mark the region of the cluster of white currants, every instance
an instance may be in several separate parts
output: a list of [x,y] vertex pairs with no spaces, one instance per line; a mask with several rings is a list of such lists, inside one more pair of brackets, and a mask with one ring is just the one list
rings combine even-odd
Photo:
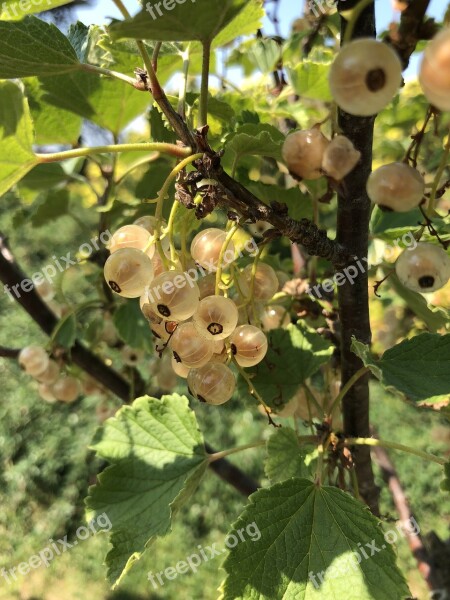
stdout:
[[39,346],[27,346],[21,350],[18,359],[19,364],[24,371],[38,382],[38,391],[41,398],[47,402],[52,403],[59,401],[68,403],[72,403],[77,399],[81,392],[81,387],[79,381],[75,377],[62,373],[59,365],[55,360],[51,359],[45,349]]
[[[140,307],[161,347],[157,348],[162,356],[167,346],[171,352],[170,366],[175,374],[186,379],[192,396],[211,404],[223,404],[231,398],[235,389],[235,376],[228,364],[233,361],[239,369],[255,366],[263,360],[268,348],[267,338],[261,327],[254,325],[255,321],[267,330],[287,325],[291,320],[282,306],[267,306],[267,302],[279,291],[280,283],[273,268],[262,262],[246,266],[242,271],[234,270],[236,296],[232,298],[216,293],[216,270],[225,268],[234,260],[235,250],[232,240],[227,239],[227,233],[217,228],[205,229],[195,236],[190,247],[191,258],[201,270],[213,271],[197,282],[191,271],[183,272],[180,264],[174,264],[168,259],[166,268],[154,244],[156,222],[149,216],[145,223],[141,220],[133,225],[122,227],[113,235],[110,248],[111,254],[106,263],[104,273],[106,281],[114,292],[125,297],[140,297]],[[163,359],[164,372],[157,378],[165,389],[171,381],[167,360]],[[248,314],[246,308],[251,302],[252,318]],[[137,229],[141,229],[146,232],[142,235]]]
[[311,129],[296,131],[288,135],[283,145],[282,154],[291,174],[297,178],[313,180],[325,175],[338,182],[345,178],[355,167],[360,159],[361,153],[355,149],[351,141],[343,135],[337,135],[330,141],[321,133],[319,125]]

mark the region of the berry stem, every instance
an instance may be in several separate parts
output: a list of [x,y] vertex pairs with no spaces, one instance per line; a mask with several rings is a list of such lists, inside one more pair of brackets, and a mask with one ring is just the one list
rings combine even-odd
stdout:
[[249,388],[249,392],[264,408],[267,414],[270,423],[276,426],[272,419],[270,415],[272,411],[271,409],[265,402],[253,385],[250,378],[245,371],[237,362],[233,355],[232,361],[239,373],[246,382]]
[[427,205],[426,215],[430,218],[433,216],[434,209],[440,182],[447,166],[449,161],[450,151],[450,127],[446,143],[444,147],[444,152],[442,156],[438,170],[434,179],[430,196]]
[[[350,19],[348,20],[342,45],[345,45],[350,42],[353,38],[353,33],[355,26],[364,10],[372,4],[373,4],[374,0],[362,0],[351,10]],[[343,10],[339,13],[344,17]]]
[[372,438],[346,438],[343,443],[347,446],[358,445],[362,445],[376,447],[382,447],[401,451],[421,458],[427,461],[436,463],[442,466],[446,465],[447,461],[443,458],[440,458],[434,455],[418,450],[414,448],[393,442],[385,441]]
[[329,410],[329,415],[332,415],[337,406],[339,406],[346,394],[361,377],[370,371],[369,367],[364,366],[353,374],[353,375],[346,383],[342,388],[337,396],[333,402]]
[[171,210],[168,222],[167,229],[167,233],[169,237],[170,255],[171,264],[175,265],[177,261],[178,257],[175,246],[174,241],[174,227],[176,215],[180,204],[177,200],[174,200]]
[[237,223],[232,227],[227,234],[223,244],[222,245],[219,256],[216,274],[215,287],[215,295],[220,295],[220,286],[222,278],[223,266],[223,261],[225,254],[233,236],[239,228],[239,224]]
[[83,157],[98,154],[115,153],[141,151],[144,152],[158,152],[182,158],[190,155],[192,151],[191,148],[183,148],[174,144],[162,143],[138,143],[136,144],[117,144],[93,147],[78,148],[73,150],[44,154],[36,154],[36,158],[39,164],[47,163],[58,162],[74,158]]

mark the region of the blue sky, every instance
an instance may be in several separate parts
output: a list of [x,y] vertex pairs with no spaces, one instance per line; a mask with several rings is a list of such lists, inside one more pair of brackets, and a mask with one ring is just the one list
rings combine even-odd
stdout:
[[[107,1],[103,0],[91,8],[77,8],[78,18],[87,25],[108,23],[110,17],[120,18],[120,14],[112,1]],[[292,20],[298,17],[300,10],[294,9],[291,6],[299,7],[303,4],[303,0],[280,0],[280,8],[279,12],[281,32],[283,36],[287,36],[289,32]],[[375,0],[375,4],[377,13],[377,26],[379,32],[385,30],[390,22],[399,16],[394,12],[391,5],[391,0]],[[446,3],[441,0],[431,0],[428,12],[428,16],[432,16],[437,19],[441,19],[446,9]],[[414,77],[417,72],[420,56],[414,56],[408,69],[405,74],[406,78]],[[137,0],[124,0],[124,4],[133,15],[141,8]],[[271,34],[272,27],[270,22],[266,20],[264,30]]]

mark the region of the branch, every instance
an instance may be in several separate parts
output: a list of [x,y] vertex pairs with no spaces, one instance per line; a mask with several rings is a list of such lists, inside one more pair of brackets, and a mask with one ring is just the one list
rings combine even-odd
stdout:
[[[102,360],[83,345],[77,341],[71,349],[71,360],[78,366],[126,403],[130,400],[130,385],[123,377],[105,364]],[[33,288],[30,292],[21,294],[17,301],[48,336],[52,335],[58,321],[55,316]],[[225,459],[221,459],[211,464],[210,468],[220,477],[234,487],[240,492],[247,496],[259,489],[259,484]],[[0,232],[0,281],[12,290],[14,286],[19,286],[22,281],[27,278],[15,261],[7,245],[6,239]],[[205,442],[206,451],[210,454],[217,452]]]
[[[368,257],[369,225],[371,204],[366,192],[366,183],[372,168],[372,157],[374,117],[364,118],[350,115],[339,109],[338,120],[342,132],[361,153],[361,159],[355,170],[345,179],[346,194],[338,196],[337,241],[347,248],[355,257]],[[364,366],[362,362],[351,350],[352,336],[369,345],[371,338],[369,311],[368,275],[367,271],[360,274],[353,284],[347,282],[339,288],[338,295],[341,330],[341,375],[342,389]],[[344,432],[347,437],[370,437],[369,408],[369,373],[361,377],[347,392],[343,398]],[[375,483],[369,447],[362,446],[355,449],[354,461],[359,490],[361,496],[375,515],[379,515],[379,508],[378,504],[379,490]],[[375,19],[374,6],[372,2],[360,15],[353,28],[353,36],[358,37],[375,37]],[[358,4],[358,0],[339,0],[338,11],[342,12],[353,8]],[[341,39],[345,39],[347,21],[341,16]]]
[[[395,468],[391,461],[387,452],[381,447],[375,447],[373,450],[376,461],[382,472],[383,479],[387,484],[392,495],[400,519],[400,523],[412,523],[413,515],[408,500],[405,495],[400,482]],[[418,565],[418,569],[424,578],[430,590],[437,590],[443,588],[442,577],[427,549],[424,545],[420,532],[415,534],[408,530],[402,529],[405,535],[412,553],[416,560]]]
[[17,359],[21,350],[19,349],[14,349],[1,346],[0,347],[0,357],[4,358]]
[[400,22],[396,30],[392,30],[385,41],[392,46],[399,56],[404,70],[408,67],[410,58],[416,47],[418,42],[422,40],[429,40],[434,36],[438,28],[433,19],[424,20],[430,0],[412,0],[405,10],[402,11]]

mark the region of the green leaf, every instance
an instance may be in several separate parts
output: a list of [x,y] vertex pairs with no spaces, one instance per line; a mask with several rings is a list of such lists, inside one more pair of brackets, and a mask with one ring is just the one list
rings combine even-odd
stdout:
[[304,60],[294,68],[288,68],[287,71],[292,85],[296,93],[303,97],[320,100],[325,102],[333,100],[330,92],[328,80],[331,63],[315,62],[311,60]]
[[135,301],[128,301],[120,306],[114,314],[114,324],[120,338],[128,345],[134,348],[140,348],[146,350],[151,350],[153,346],[153,341],[151,332],[148,323],[139,308],[139,303]]
[[79,62],[75,51],[68,40],[56,26],[31,16],[26,18],[22,21],[12,22],[0,22],[0,78],[4,79],[25,77],[37,75],[49,75],[73,71],[79,69]]
[[[234,19],[246,4],[248,0],[222,0],[218,2],[212,2],[208,0],[198,0],[194,3],[188,0],[183,4],[179,4],[174,0],[167,0],[164,4],[160,3],[157,9],[154,5],[152,11],[144,9],[133,18],[113,23],[109,29],[112,38],[116,40],[124,38],[145,39],[160,41],[187,41],[191,40],[210,41]],[[172,8],[166,9],[166,5]]]
[[63,321],[57,325],[52,337],[52,341],[56,344],[61,346],[69,350],[74,344],[76,340],[76,334],[77,322],[75,314],[69,314]]
[[281,161],[281,149],[284,142],[284,136],[278,129],[271,125],[267,124],[245,124],[228,137],[225,147],[225,151],[231,156],[235,165],[244,155],[254,155],[271,157]]
[[[296,393],[300,385],[318,370],[320,366],[329,360],[333,352],[333,346],[312,329],[300,322],[297,326],[291,324],[285,329],[279,329],[269,332],[269,350],[263,362],[248,372],[254,386],[261,395],[266,403],[273,408],[279,408],[285,405]],[[246,394],[247,384],[240,376],[239,385],[242,394]]]
[[187,397],[172,394],[158,399],[146,397],[135,400],[131,406],[125,406],[99,430],[94,440],[93,448],[100,457],[112,463],[98,478],[98,484],[90,489],[90,494],[86,501],[88,509],[88,520],[105,513],[112,523],[111,538],[112,548],[106,558],[109,581],[116,585],[149,546],[159,537],[169,533],[174,515],[188,499],[197,486],[208,464],[201,435],[193,411],[189,409]]
[[311,453],[311,448],[300,444],[296,432],[288,426],[276,429],[267,442],[267,456],[264,467],[266,475],[272,483],[280,482],[293,477],[306,478],[310,478],[312,474],[310,467],[313,456]]
[[441,489],[444,491],[449,491],[450,493],[450,462],[447,462],[444,466],[444,475],[445,475],[444,479],[441,484]]
[[33,206],[33,212],[31,216],[31,223],[33,227],[40,227],[52,222],[58,218],[67,215],[69,208],[69,191],[65,188],[63,189],[51,190],[46,194],[38,199]]
[[247,55],[249,59],[259,71],[265,74],[273,72],[277,63],[279,62],[281,55],[281,51],[277,42],[272,39],[257,39],[252,41],[251,45],[247,48]]
[[442,335],[427,333],[423,333],[410,339],[405,340],[386,351],[380,359],[376,360],[370,353],[369,347],[353,338],[352,350],[372,371],[386,388],[394,388],[402,393],[409,399],[416,402],[425,401],[433,403],[448,398],[450,391],[450,334]]
[[379,522],[362,503],[335,487],[318,487],[313,482],[302,479],[292,479],[261,490],[252,495],[249,504],[233,527],[236,532],[250,526],[261,533],[259,540],[255,536],[238,544],[231,550],[224,567],[228,574],[224,584],[223,600],[356,600],[402,600],[411,596],[403,576],[396,565],[393,548],[384,537]]
[[269,204],[274,201],[287,205],[290,217],[297,220],[304,218],[312,219],[313,215],[313,204],[309,195],[302,192],[298,186],[288,189],[273,185],[268,185],[261,182],[255,182],[251,181],[245,186],[261,200],[267,204]]
[[20,183],[20,189],[25,188],[29,190],[36,191],[48,190],[48,189],[68,180],[68,176],[61,165],[57,163],[50,163],[46,164],[42,164],[35,167],[26,175],[22,179]]
[[17,0],[6,0],[1,2],[0,7],[0,20],[5,21],[13,21],[21,19],[25,16],[38,13],[69,4],[74,0],[35,0],[28,2],[20,2]]
[[216,37],[213,44],[214,48],[228,44],[236,39],[237,37],[246,36],[253,34],[262,27],[263,19],[265,12],[261,0],[248,0],[245,6],[237,15]]
[[38,163],[32,150],[33,138],[33,126],[27,101],[18,85],[12,82],[6,81],[0,83],[0,197],[4,194]]

